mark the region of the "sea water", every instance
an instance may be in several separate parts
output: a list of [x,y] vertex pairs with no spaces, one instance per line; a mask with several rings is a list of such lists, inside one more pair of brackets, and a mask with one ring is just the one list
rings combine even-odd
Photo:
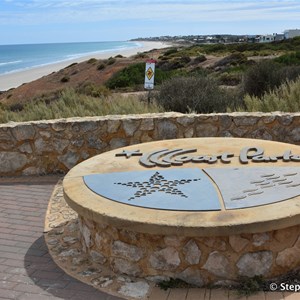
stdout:
[[46,65],[69,60],[100,53],[118,50],[122,50],[139,47],[141,45],[136,42],[129,42],[125,41],[121,42],[115,41],[117,42],[93,42],[71,43],[60,43],[38,44],[5,45],[0,45],[0,74],[9,73]]

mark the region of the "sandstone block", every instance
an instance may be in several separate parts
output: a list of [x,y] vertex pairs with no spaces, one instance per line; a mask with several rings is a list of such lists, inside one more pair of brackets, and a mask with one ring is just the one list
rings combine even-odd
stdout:
[[91,252],[90,250],[90,255],[93,261],[97,263],[104,264],[107,260],[102,254],[96,251],[92,250]]
[[259,120],[261,118],[257,117],[247,116],[248,117],[242,116],[235,116],[233,119],[234,123],[238,126],[252,126],[256,124]]
[[66,128],[68,124],[65,122],[60,121],[56,121],[56,122],[52,124],[52,129],[57,132],[64,131]]
[[146,296],[148,292],[150,287],[147,283],[143,281],[138,281],[140,282],[134,282],[126,283],[117,291],[121,294],[127,297],[130,297],[138,299],[144,299]]
[[174,247],[178,247],[180,246],[183,239],[183,237],[173,236],[165,236],[164,239],[164,243],[168,246]]
[[128,259],[136,262],[140,260],[143,256],[143,251],[139,248],[133,245],[130,245],[121,241],[115,241],[112,246],[112,254],[116,256],[121,256]]
[[209,272],[217,276],[222,277],[228,277],[230,273],[230,265],[228,259],[222,254],[217,251],[211,252],[204,266],[202,267],[205,269]]
[[17,141],[30,140],[31,140],[34,138],[35,134],[35,130],[33,126],[34,125],[18,125],[18,126],[11,128],[12,135],[16,138]]
[[137,276],[141,274],[141,270],[139,266],[135,263],[122,258],[113,258],[111,262],[111,266],[114,271],[118,273],[126,274],[132,276]]
[[204,285],[204,281],[201,274],[200,270],[192,268],[193,267],[189,267],[186,269],[178,275],[178,278],[188,283],[196,286],[201,287]]
[[232,248],[235,252],[239,252],[243,250],[249,243],[249,241],[247,239],[243,238],[238,235],[231,235],[233,236],[229,236],[229,243]]
[[185,253],[185,259],[188,263],[192,265],[197,264],[200,262],[201,252],[194,240],[190,240],[184,247],[183,250],[184,255]]
[[203,124],[198,124],[196,127],[196,136],[199,137],[212,137],[217,136],[218,131],[218,127],[216,125],[208,123],[201,123]]
[[61,154],[69,145],[69,141],[65,139],[56,139],[58,138],[51,140],[51,143],[56,151]]
[[154,122],[152,118],[144,118],[146,119],[142,119],[140,127],[140,130],[145,131],[149,131],[154,129]]
[[101,150],[105,148],[108,145],[101,140],[102,139],[95,137],[91,136],[87,138],[87,144],[89,148],[90,148]]
[[177,127],[174,123],[169,120],[161,120],[163,121],[158,121],[157,126],[157,138],[161,140],[162,139],[173,139],[177,137]]
[[119,120],[108,120],[107,123],[107,129],[108,133],[116,133],[119,129],[121,125],[121,121]]
[[78,123],[79,126],[83,132],[84,133],[96,130],[98,126],[97,122],[93,121],[80,121],[82,122]]
[[22,144],[19,148],[20,152],[25,153],[31,154],[33,152],[31,146],[29,142],[26,142]]
[[247,253],[242,256],[237,263],[237,266],[239,275],[249,277],[253,277],[257,275],[261,275],[265,276],[269,271],[272,265],[272,263],[273,255],[271,251],[258,251],[260,252]]
[[185,127],[192,125],[195,121],[195,118],[192,116],[181,116],[183,117],[178,117],[176,120],[177,122]]
[[126,139],[122,138],[112,138],[109,144],[111,149],[113,150],[114,149],[120,148],[128,145]]
[[26,155],[18,153],[19,152],[0,152],[0,159],[1,173],[11,173],[17,171],[21,169],[26,165],[28,161]]
[[300,236],[297,241],[293,247],[285,249],[279,253],[278,254],[276,260],[276,264],[284,268],[288,268],[289,270],[296,267],[299,267],[300,263],[300,255],[299,257],[300,249]]
[[270,240],[270,237],[268,233],[262,233],[258,234],[254,234],[253,237],[253,245],[257,247],[264,245],[266,242]]
[[219,238],[209,237],[211,238],[205,238],[204,241],[205,245],[206,245],[211,248],[215,250],[225,251],[227,248],[225,241],[224,241]]
[[168,247],[161,250],[157,251],[156,251],[151,255],[149,260],[151,267],[152,267],[157,270],[164,270],[168,271],[174,270],[179,266],[181,261],[180,260],[179,255],[176,249],[172,247]]
[[60,156],[58,156],[58,160],[62,163],[69,169],[76,165],[79,159],[79,154],[75,153],[77,152],[70,151],[65,154]]
[[128,136],[133,136],[136,130],[138,129],[140,122],[139,120],[132,120],[128,119],[130,120],[124,120],[122,121],[124,130],[127,137]]
[[187,138],[192,138],[194,135],[194,128],[187,128],[184,132],[184,137]]

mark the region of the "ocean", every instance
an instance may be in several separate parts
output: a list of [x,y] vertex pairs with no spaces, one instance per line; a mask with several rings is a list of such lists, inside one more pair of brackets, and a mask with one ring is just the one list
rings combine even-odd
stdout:
[[60,43],[38,44],[5,45],[0,45],[0,74],[5,74],[32,68],[69,60],[104,52],[118,50],[122,50],[139,47],[141,45],[136,42],[129,42],[125,41],[121,42],[92,42],[70,43]]

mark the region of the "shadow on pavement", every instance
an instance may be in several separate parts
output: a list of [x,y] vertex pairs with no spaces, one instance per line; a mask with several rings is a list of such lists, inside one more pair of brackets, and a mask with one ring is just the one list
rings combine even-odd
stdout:
[[58,267],[52,259],[49,253],[43,236],[40,236],[30,247],[24,257],[24,266],[29,277],[32,281],[32,290],[40,295],[52,297],[55,297],[63,299],[85,299],[87,296],[89,300],[97,299],[98,300],[121,300],[121,298],[106,294],[97,290],[91,286],[87,285],[68,275],[64,271]]

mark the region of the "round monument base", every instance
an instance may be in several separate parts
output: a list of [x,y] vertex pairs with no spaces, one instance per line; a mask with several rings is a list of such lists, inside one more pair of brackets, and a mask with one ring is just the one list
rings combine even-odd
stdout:
[[243,276],[247,277],[262,276],[269,279],[300,267],[299,251],[300,247],[300,204],[300,159],[298,146],[261,140],[222,138],[205,138],[162,141],[131,146],[124,149],[111,151],[92,158],[74,167],[63,180],[65,200],[79,215],[80,234],[83,249],[90,254],[94,261],[110,266],[114,272],[156,280],[172,277],[200,286],[213,283],[222,284],[229,283]]
[[270,278],[286,273],[299,265],[300,237],[299,239],[300,226],[293,226],[288,228],[254,234],[250,233],[218,237],[194,237],[170,235],[163,235],[135,232],[131,230],[119,228],[109,225],[99,223],[80,217],[80,226],[81,240],[84,250],[101,263],[110,265],[114,272],[124,274],[156,280],[171,278],[179,278],[189,283],[199,286],[210,284],[226,284],[227,280],[233,281],[238,280],[241,276],[252,277],[256,275],[260,275]]

